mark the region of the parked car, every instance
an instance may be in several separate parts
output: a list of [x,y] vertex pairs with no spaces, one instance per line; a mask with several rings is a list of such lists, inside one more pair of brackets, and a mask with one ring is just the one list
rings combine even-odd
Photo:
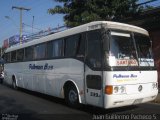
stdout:
[[4,71],[0,72],[0,82],[2,85],[4,78],[4,72],[2,72]]

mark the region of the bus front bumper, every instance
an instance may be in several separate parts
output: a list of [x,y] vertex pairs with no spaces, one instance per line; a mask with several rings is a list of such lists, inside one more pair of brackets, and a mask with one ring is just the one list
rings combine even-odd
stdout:
[[158,91],[159,90],[156,90],[152,91],[150,93],[146,92],[146,93],[133,94],[127,95],[129,94],[114,95],[109,95],[105,94],[104,105],[104,107],[105,109],[112,108],[127,106],[132,105],[143,103],[150,102],[148,101],[152,101],[157,97]]

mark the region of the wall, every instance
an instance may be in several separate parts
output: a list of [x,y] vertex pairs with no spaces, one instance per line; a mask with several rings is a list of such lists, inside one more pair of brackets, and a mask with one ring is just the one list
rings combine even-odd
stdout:
[[160,86],[160,30],[156,30],[148,32],[150,33],[150,36],[152,40],[153,46],[153,52],[156,65],[158,72],[158,76],[159,88]]

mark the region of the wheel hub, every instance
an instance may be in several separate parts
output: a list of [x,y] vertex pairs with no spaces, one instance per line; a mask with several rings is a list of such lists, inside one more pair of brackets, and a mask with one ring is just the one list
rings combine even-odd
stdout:
[[73,103],[77,101],[77,94],[74,90],[70,90],[69,95],[69,100],[72,104]]

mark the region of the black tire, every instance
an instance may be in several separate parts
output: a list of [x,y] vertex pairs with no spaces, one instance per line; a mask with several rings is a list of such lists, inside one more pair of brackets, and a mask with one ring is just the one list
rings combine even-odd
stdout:
[[13,79],[12,84],[13,89],[17,90],[18,88],[16,84],[16,81],[14,80]]
[[65,99],[66,103],[71,107],[72,107],[76,108],[79,107],[79,99],[77,90],[75,86],[69,86],[65,88]]
[[0,79],[0,84],[3,84],[3,79]]

